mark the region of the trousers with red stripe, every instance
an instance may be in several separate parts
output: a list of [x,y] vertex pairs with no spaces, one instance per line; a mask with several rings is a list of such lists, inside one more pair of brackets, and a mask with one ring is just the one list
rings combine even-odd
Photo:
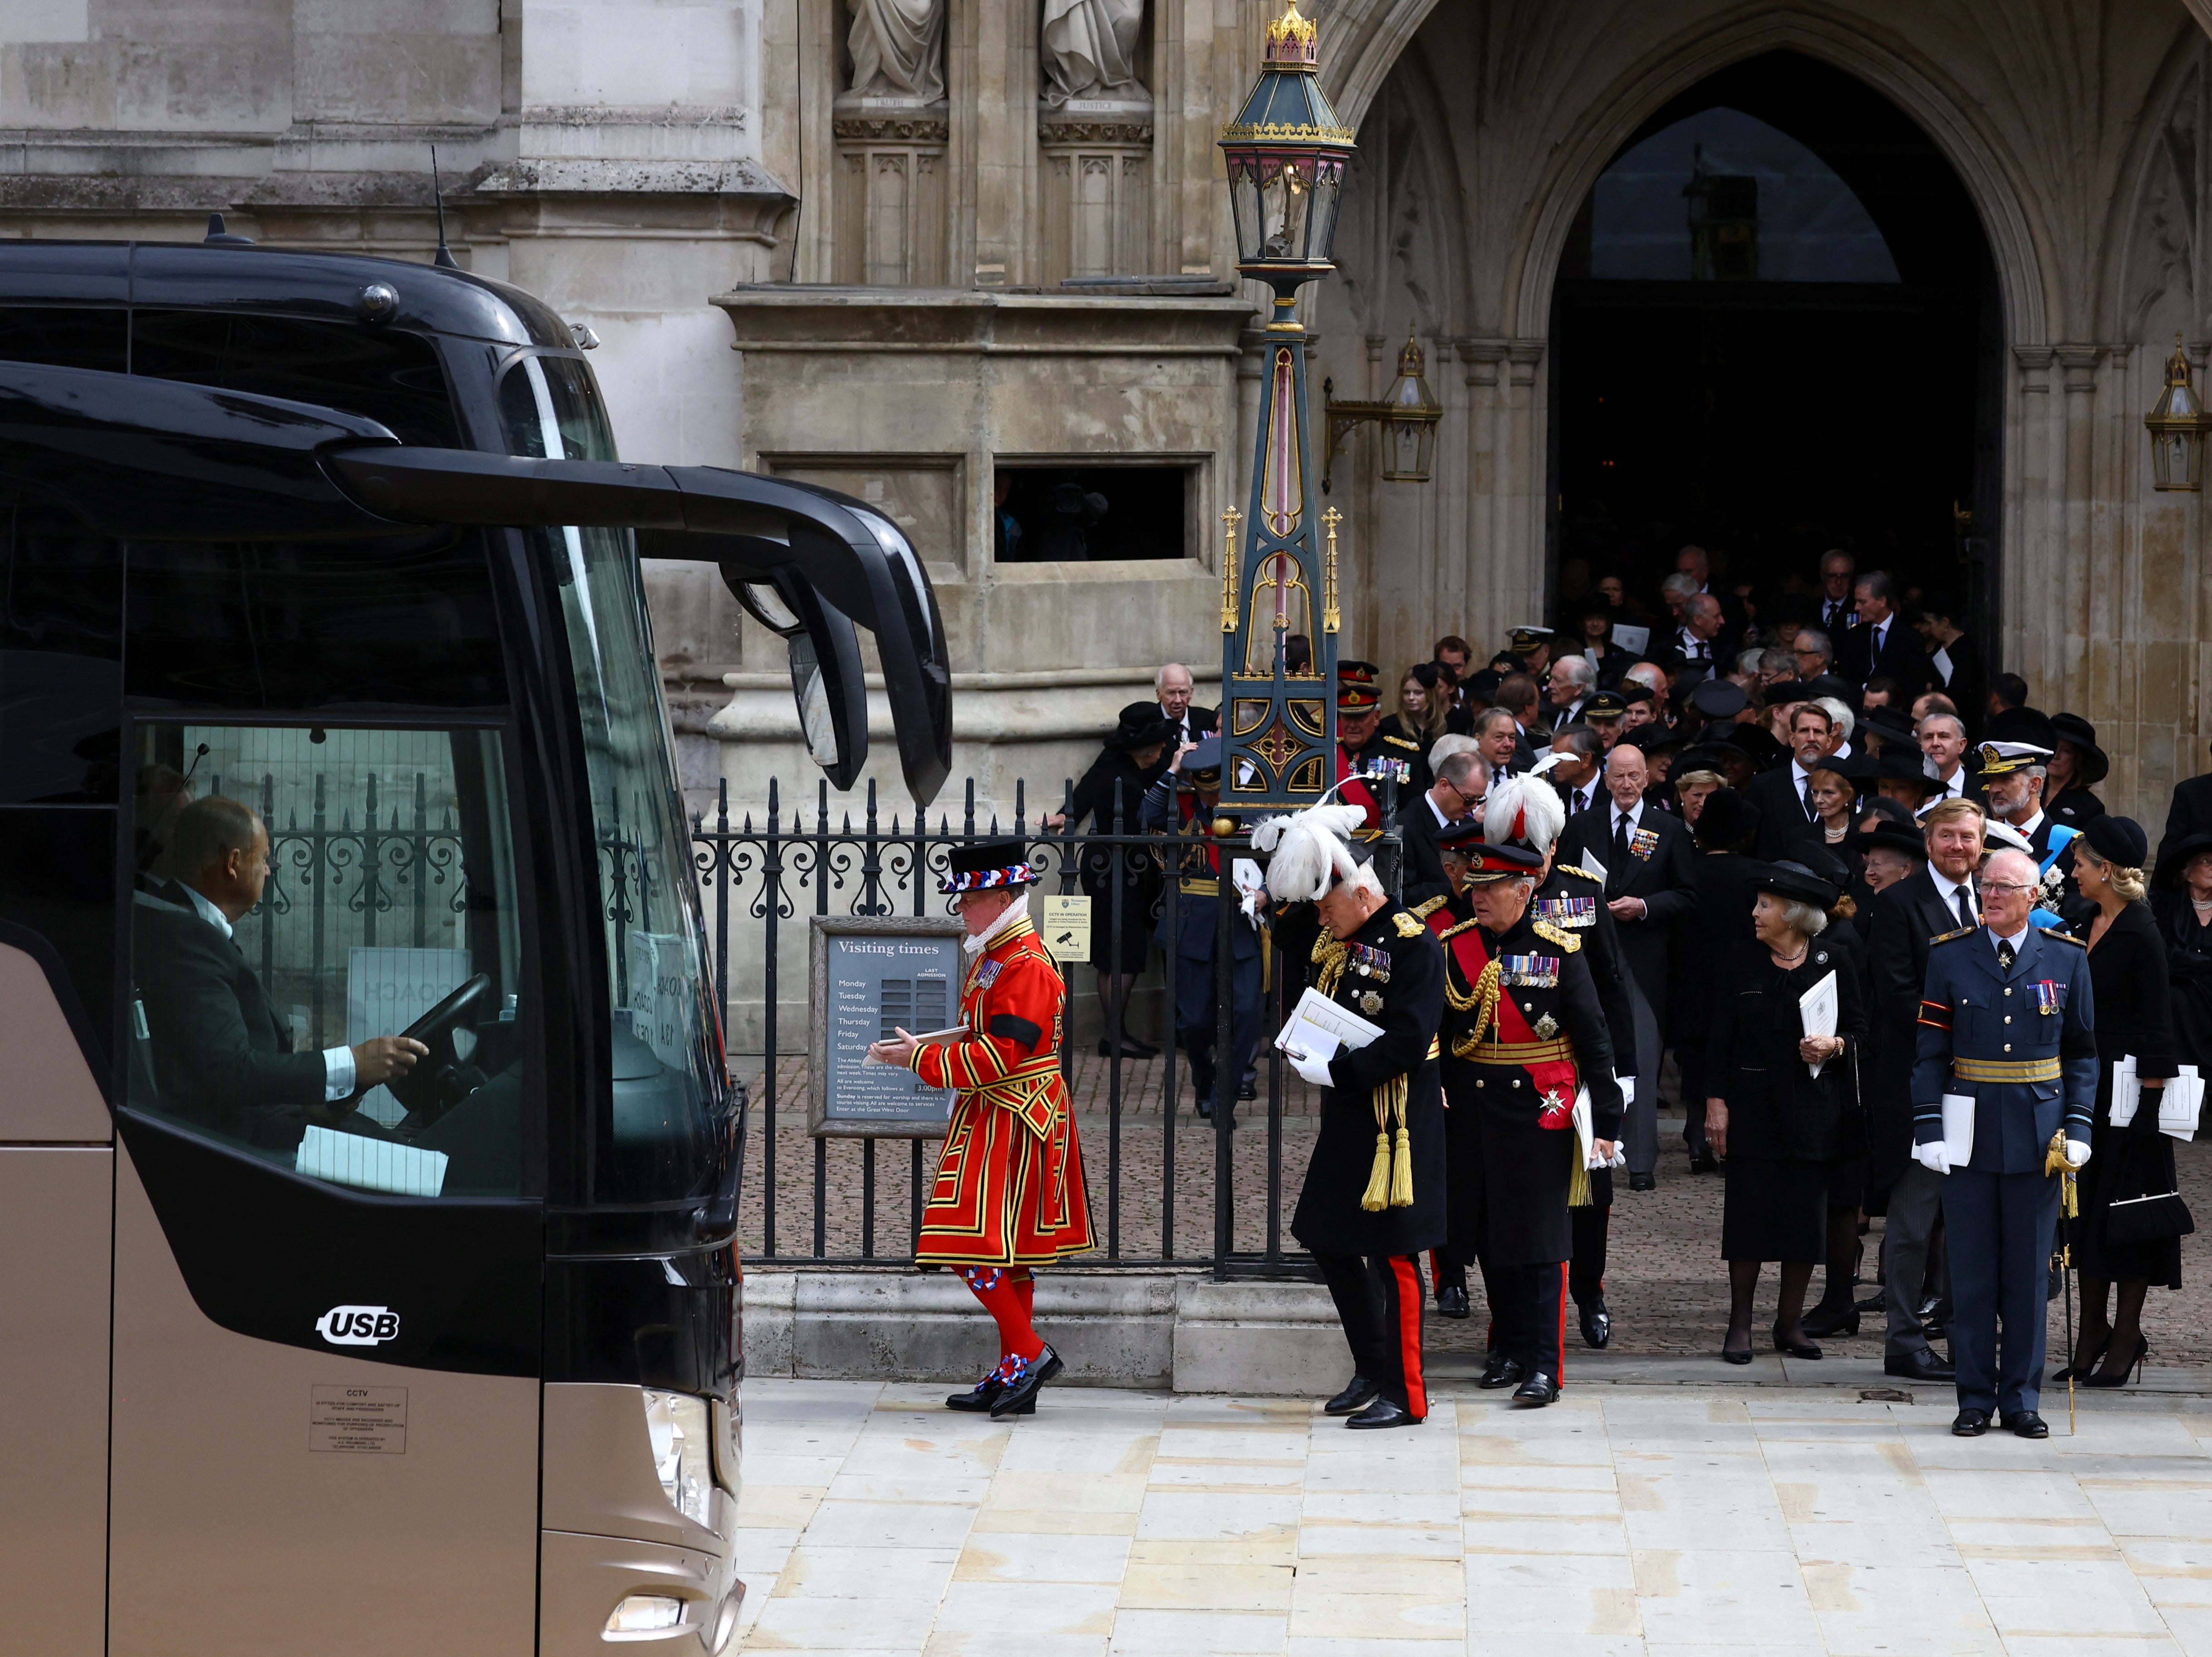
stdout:
[[1316,1252],[1314,1257],[1331,1294],[1358,1374],[1379,1383],[1383,1395],[1417,1418],[1425,1417],[1427,1403],[1423,1353],[1424,1292],[1417,1256],[1371,1256]]

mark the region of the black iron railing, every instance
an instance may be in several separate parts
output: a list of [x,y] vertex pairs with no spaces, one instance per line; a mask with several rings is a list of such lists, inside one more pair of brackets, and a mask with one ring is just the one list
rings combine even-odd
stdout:
[[[1177,843],[1138,828],[1139,801],[1120,800],[1103,832],[1054,831],[1030,819],[1023,786],[1017,783],[1012,826],[976,821],[975,783],[968,781],[961,819],[881,818],[871,783],[859,825],[844,811],[833,819],[827,784],[820,785],[811,813],[786,807],[773,781],[763,819],[731,820],[726,783],[713,815],[694,825],[695,858],[714,945],[717,998],[735,1024],[732,1068],[747,1076],[743,1209],[749,1257],[763,1264],[865,1265],[911,1257],[934,1142],[908,1140],[904,1235],[890,1246],[879,1219],[879,1142],[843,1139],[812,1138],[811,1179],[793,1180],[787,1158],[805,1154],[805,1109],[791,1097],[786,1056],[807,1051],[806,1030],[793,1028],[784,1002],[787,952],[804,948],[807,916],[946,913],[938,884],[952,848],[982,838],[1020,838],[1044,892],[1091,894],[1095,954],[1117,963],[1131,929],[1177,937],[1185,897],[1163,866]],[[1270,1039],[1281,1021],[1286,977],[1279,961],[1267,980],[1255,1051],[1260,1099],[1237,1107],[1238,1075],[1231,1071],[1234,902],[1223,901],[1213,961],[1218,1098],[1221,1105],[1210,1124],[1197,1121],[1176,1049],[1133,1068],[1114,1029],[1107,1032],[1103,1112],[1078,1109],[1100,1249],[1070,1265],[1211,1267],[1219,1275],[1303,1274],[1306,1257],[1284,1242],[1283,1171],[1288,1136],[1310,1134],[1310,1118],[1285,1118],[1285,1069]],[[1178,1179],[1210,1151],[1212,1226],[1203,1246],[1178,1221],[1178,1201],[1201,1200],[1204,1188]],[[1178,971],[1191,970],[1171,947],[1157,952],[1171,1041]],[[1156,1123],[1127,1111],[1133,1069],[1141,1069]],[[1249,842],[1242,835],[1212,842],[1224,869]],[[1073,1082],[1078,1067],[1071,1003],[1061,1064]],[[806,1205],[797,1223],[805,1242],[793,1246],[793,1197]],[[1073,817],[1073,785],[1064,788],[1061,813]]]

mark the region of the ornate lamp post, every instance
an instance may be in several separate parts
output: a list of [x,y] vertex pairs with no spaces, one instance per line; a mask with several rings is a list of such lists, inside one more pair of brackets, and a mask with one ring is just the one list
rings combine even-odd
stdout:
[[2212,423],[2191,381],[2191,371],[2179,334],[2166,368],[2164,392],[2144,423],[2150,434],[2154,490],[2200,491],[2203,481],[2206,434]]
[[[1223,578],[1223,807],[1225,811],[1313,804],[1334,783],[1335,639],[1340,620],[1336,590],[1336,510],[1319,514],[1307,431],[1306,336],[1294,313],[1298,288],[1328,273],[1345,165],[1354,147],[1317,82],[1317,27],[1291,3],[1267,29],[1261,72],[1243,107],[1222,135],[1242,272],[1273,288],[1273,315],[1265,330],[1267,363],[1248,511],[1226,510]],[[1312,661],[1292,674],[1286,663],[1285,641],[1296,632],[1312,641]]]
[[1333,381],[1323,382],[1328,426],[1322,490],[1328,492],[1332,460],[1344,436],[1370,420],[1381,425],[1382,457],[1381,476],[1385,481],[1428,482],[1431,475],[1436,432],[1443,411],[1425,380],[1425,357],[1410,326],[1407,341],[1398,356],[1398,374],[1383,399],[1375,402],[1340,400],[1333,398]]

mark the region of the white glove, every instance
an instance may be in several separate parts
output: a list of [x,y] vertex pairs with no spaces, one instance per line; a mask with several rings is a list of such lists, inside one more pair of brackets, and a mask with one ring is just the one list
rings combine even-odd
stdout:
[[1914,1151],[1915,1158],[1931,1172],[1946,1176],[1951,1170],[1946,1146],[1942,1141],[1938,1140],[1915,1145]]
[[1293,1069],[1310,1084],[1324,1087],[1332,1086],[1328,1059],[1297,1051],[1285,1051]]
[[2065,1142],[2066,1159],[2069,1168],[2079,1170],[2091,1157],[2091,1146],[2087,1142],[2069,1138]]

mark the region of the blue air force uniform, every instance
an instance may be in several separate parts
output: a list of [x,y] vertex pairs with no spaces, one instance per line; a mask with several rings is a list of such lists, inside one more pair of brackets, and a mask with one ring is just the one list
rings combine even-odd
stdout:
[[1954,1309],[1952,1346],[1960,1407],[2004,1417],[2038,1407],[2045,1350],[2047,1273],[2061,1183],[2043,1171],[2051,1136],[2088,1142],[2099,1075],[2091,981],[2083,944],[2063,933],[2031,926],[2020,941],[2009,970],[2000,964],[1999,942],[1984,925],[1946,934],[1932,941],[1920,1011],[1911,1093],[1917,1145],[1942,1139],[1942,1099],[1947,1093],[1968,1095],[1977,1101],[1971,1159],[1942,1182]]
[[1178,845],[1169,858],[1177,886],[1174,908],[1164,902],[1154,936],[1163,951],[1174,957],[1176,1039],[1188,1057],[1200,1110],[1208,1113],[1216,1100],[1231,1109],[1257,1043],[1262,994],[1262,953],[1259,932],[1240,914],[1231,917],[1231,1050],[1223,1063],[1215,1051],[1218,1018],[1217,955],[1221,903],[1241,903],[1232,884],[1224,880],[1227,861],[1211,832],[1215,809],[1203,805],[1191,789],[1218,788],[1219,739],[1209,735],[1185,758],[1181,790],[1176,772],[1166,773],[1148,789],[1139,806],[1142,830],[1174,835]]

